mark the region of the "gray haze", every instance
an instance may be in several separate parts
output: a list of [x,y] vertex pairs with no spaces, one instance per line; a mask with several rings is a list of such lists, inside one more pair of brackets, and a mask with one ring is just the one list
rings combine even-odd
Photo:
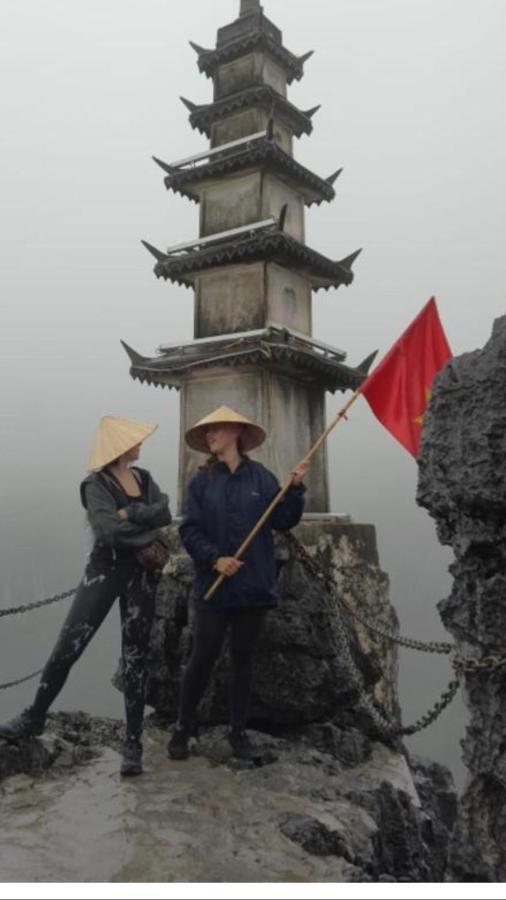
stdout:
[[[77,492],[96,421],[105,412],[160,421],[160,429],[145,447],[143,461],[174,497],[177,477],[178,394],[142,387],[130,380],[120,337],[148,356],[161,343],[192,339],[193,293],[156,281],[140,237],[162,247],[197,235],[197,209],[186,200],[167,194],[151,153],[170,161],[205,148],[204,138],[191,130],[179,94],[201,103],[211,100],[211,83],[199,75],[188,39],[212,47],[217,28],[236,17],[240,0],[85,0],[2,0],[0,5],[1,153],[1,433],[0,606],[15,604],[68,588],[79,581],[89,541]],[[298,53],[315,48],[303,82],[292,87],[289,98],[303,109],[322,103],[313,136],[296,143],[296,158],[324,177],[344,165],[336,202],[308,212],[307,244],[336,259],[364,246],[353,287],[314,295],[314,335],[347,350],[353,364],[378,347],[384,352],[433,293],[455,354],[480,347],[488,339],[494,317],[504,314],[505,167],[504,110],[506,4],[499,0],[265,0],[265,12],[283,29],[286,46]],[[427,640],[445,636],[434,606],[448,592],[450,553],[438,545],[431,520],[415,504],[417,469],[411,457],[382,429],[365,405],[357,404],[349,421],[329,441],[333,509],[376,524],[382,565],[391,577],[392,595],[405,632]],[[72,675],[58,706],[120,714],[121,698],[108,683],[120,649],[116,611]],[[61,607],[1,622],[1,682],[24,674],[43,664],[65,611]],[[446,662],[412,653],[402,660],[401,691],[406,724],[431,705],[451,677]],[[455,706],[438,724],[410,745],[460,771],[458,743],[466,721],[461,707]],[[0,694],[0,716],[10,714],[31,698],[32,686]],[[329,414],[341,407],[341,395],[329,398]]]

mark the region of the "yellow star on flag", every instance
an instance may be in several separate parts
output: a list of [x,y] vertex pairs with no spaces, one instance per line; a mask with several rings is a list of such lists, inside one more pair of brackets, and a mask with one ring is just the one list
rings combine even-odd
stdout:
[[426,387],[425,390],[425,407],[423,412],[412,420],[421,427],[423,426],[426,413],[428,405],[431,399],[433,393],[432,388]]

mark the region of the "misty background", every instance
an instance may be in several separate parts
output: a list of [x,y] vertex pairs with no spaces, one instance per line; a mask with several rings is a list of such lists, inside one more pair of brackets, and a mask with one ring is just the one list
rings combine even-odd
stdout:
[[[0,7],[0,244],[1,248],[0,409],[0,608],[30,602],[77,585],[91,541],[77,492],[98,418],[105,413],[158,421],[160,430],[145,444],[141,461],[176,501],[179,395],[133,383],[119,338],[150,356],[160,344],[191,340],[193,333],[193,293],[154,279],[153,260],[140,245],[141,237],[162,248],[197,236],[198,212],[192,203],[165,191],[162,172],[151,160],[152,153],[169,162],[207,148],[206,140],[190,128],[180,93],[198,103],[211,102],[211,83],[198,70],[188,39],[212,48],[217,29],[237,16],[240,0],[85,0],[2,0]],[[308,210],[306,243],[336,260],[363,246],[352,287],[314,294],[314,335],[347,351],[353,365],[378,347],[383,354],[433,293],[455,355],[474,349],[488,341],[494,318],[504,314],[505,165],[504,112],[506,3],[492,0],[264,0],[265,13],[283,30],[285,46],[298,54],[315,48],[302,82],[293,84],[288,97],[303,110],[321,103],[313,135],[295,142],[295,158],[324,177],[344,165],[335,203]],[[376,525],[381,563],[391,580],[391,596],[405,633],[422,640],[447,639],[435,606],[449,591],[451,552],[439,545],[429,516],[416,506],[417,463],[382,428],[364,403],[356,404],[348,422],[331,435],[329,450],[333,510]],[[73,672],[55,707],[122,716],[122,698],[109,683],[119,655],[119,615],[115,609]],[[0,620],[0,683],[22,676],[44,665],[69,602],[25,616]],[[447,660],[408,651],[401,655],[400,690],[405,724],[410,724],[434,702],[452,676]],[[412,749],[449,765],[462,782],[459,742],[465,729],[465,713],[460,699],[433,727],[408,743]],[[0,717],[6,718],[31,701],[35,682],[0,693]],[[329,416],[342,407],[342,394],[327,398]]]

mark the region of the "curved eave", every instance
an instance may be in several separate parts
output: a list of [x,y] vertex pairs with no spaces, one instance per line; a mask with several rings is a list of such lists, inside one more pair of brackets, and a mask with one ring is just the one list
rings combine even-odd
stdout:
[[166,188],[182,195],[196,202],[200,201],[198,186],[204,181],[236,173],[251,167],[260,166],[287,181],[301,193],[307,206],[319,205],[323,202],[331,202],[335,199],[336,193],[332,185],[297,162],[292,157],[271,141],[266,141],[258,147],[253,148],[198,166],[168,175],[164,180]]
[[304,134],[311,135],[313,128],[311,118],[267,85],[255,88],[250,88],[210,104],[197,106],[191,111],[189,119],[191,126],[210,138],[211,127],[214,123],[237,112],[257,106],[263,106],[271,115],[278,115],[292,130],[296,137],[300,137]]
[[180,389],[188,373],[199,369],[222,368],[237,368],[246,366],[267,367],[270,371],[283,375],[297,375],[305,380],[319,383],[322,388],[333,393],[338,390],[343,391],[350,389],[356,390],[366,377],[363,372],[339,362],[333,362],[289,348],[266,344],[262,347],[258,347],[232,355],[228,359],[210,357],[195,360],[191,364],[187,359],[183,360],[158,357],[152,360],[144,360],[142,364],[131,365],[130,372],[133,379],[152,386]]
[[198,64],[199,70],[208,77],[213,77],[219,66],[233,61],[255,50],[262,50],[270,55],[286,71],[288,84],[290,84],[295,80],[301,80],[304,74],[304,59],[297,56],[271,39],[267,34],[261,33],[246,36],[214,50],[208,50],[199,53]]
[[313,290],[336,288],[343,284],[348,286],[353,282],[354,274],[350,267],[331,260],[283,233],[278,231],[274,231],[267,234],[250,237],[233,242],[220,244],[206,249],[174,257],[166,257],[158,262],[154,269],[156,276],[180,284],[189,286],[193,285],[196,274],[214,267],[259,261],[275,262],[284,267],[301,272],[311,278]]

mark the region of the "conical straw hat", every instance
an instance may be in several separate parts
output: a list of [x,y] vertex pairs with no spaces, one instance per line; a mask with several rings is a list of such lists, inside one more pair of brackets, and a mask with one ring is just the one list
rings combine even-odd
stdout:
[[143,423],[132,420],[109,416],[103,416],[100,421],[93,443],[89,459],[89,470],[98,471],[129,450],[146,440],[159,426],[155,423]]
[[209,453],[209,447],[206,438],[206,430],[209,425],[232,423],[244,425],[244,430],[242,440],[242,447],[245,452],[255,449],[265,441],[266,435],[265,430],[228,406],[222,406],[201,420],[186,432],[186,442],[193,449],[205,453]]

